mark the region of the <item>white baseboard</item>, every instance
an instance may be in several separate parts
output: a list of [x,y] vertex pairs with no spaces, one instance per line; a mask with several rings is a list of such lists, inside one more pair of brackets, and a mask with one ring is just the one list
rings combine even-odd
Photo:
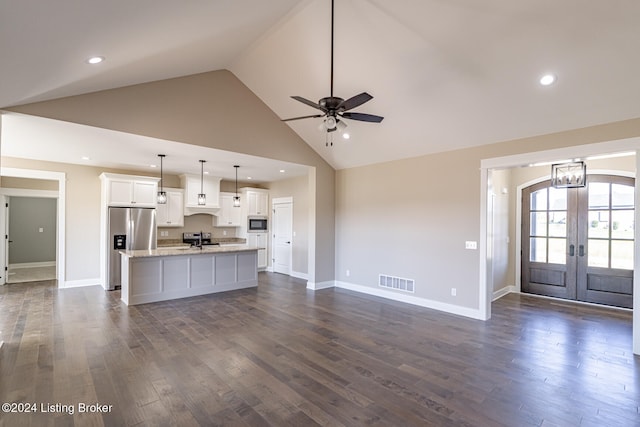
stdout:
[[503,288],[493,292],[492,302],[493,301],[495,301],[504,296],[510,293],[517,292],[517,289],[515,285],[510,285],[512,286],[507,286]]
[[306,273],[299,272],[295,271],[291,271],[291,272],[290,276],[296,278],[302,279],[304,280],[308,280],[308,274]]
[[336,282],[332,280],[331,281],[319,282],[318,283],[307,281],[307,285],[306,288],[312,290],[318,290],[325,289],[333,287],[335,287]]
[[419,306],[444,312],[480,320],[484,320],[479,310],[459,306],[421,298],[410,295],[396,293],[391,291],[339,281],[335,281],[336,287],[392,300]]
[[69,288],[89,286],[101,285],[101,283],[100,278],[97,278],[93,279],[86,279],[69,281],[65,281],[63,285],[58,287],[63,288]]
[[31,268],[40,267],[51,267],[51,266],[55,267],[56,265],[56,261],[48,261],[44,262],[37,262],[23,263],[19,263],[9,264],[8,268],[13,269]]

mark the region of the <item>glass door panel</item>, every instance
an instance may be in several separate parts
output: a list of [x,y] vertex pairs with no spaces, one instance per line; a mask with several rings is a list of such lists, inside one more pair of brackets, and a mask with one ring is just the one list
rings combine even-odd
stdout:
[[594,267],[609,268],[609,245],[607,240],[600,240],[588,239],[588,246],[589,250],[587,260],[588,258],[588,267]]
[[627,241],[617,241],[615,240],[611,242],[611,268],[629,270],[633,271],[634,255],[634,244],[633,240]]
[[556,264],[566,264],[566,256],[567,258],[566,249],[566,239],[560,238],[549,238],[548,241],[549,250],[548,251],[548,262]]

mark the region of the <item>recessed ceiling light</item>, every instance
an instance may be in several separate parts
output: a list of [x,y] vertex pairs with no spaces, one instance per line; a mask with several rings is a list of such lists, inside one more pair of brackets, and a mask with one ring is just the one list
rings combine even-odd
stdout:
[[555,83],[556,79],[557,79],[555,75],[551,74],[544,74],[540,79],[540,84],[544,86],[548,86],[554,83]]
[[281,173],[285,173],[285,170],[284,169],[280,169],[279,172]]
[[348,133],[343,133],[343,135],[342,135],[344,139],[350,139],[350,134]]
[[150,166],[151,168],[155,168],[158,166],[154,164],[151,164]]
[[86,62],[93,65],[98,64],[104,61],[105,58],[101,56],[95,56],[87,59]]
[[86,161],[91,160],[90,157],[86,156],[82,156],[81,159]]
[[252,180],[252,177],[251,176],[247,176],[246,180],[247,179],[248,180]]
[[204,174],[207,175],[210,173],[208,171],[204,171]]

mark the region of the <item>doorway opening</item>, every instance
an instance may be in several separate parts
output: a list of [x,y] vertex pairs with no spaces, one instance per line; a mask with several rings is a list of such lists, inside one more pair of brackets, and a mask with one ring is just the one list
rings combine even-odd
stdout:
[[5,224],[6,264],[7,268],[6,283],[22,283],[56,279],[56,251],[57,197],[5,196]]
[[[510,196],[512,207],[518,211],[508,224],[509,234],[502,240],[493,235],[497,220],[494,202],[503,191],[510,191],[514,186],[502,188],[496,177],[501,178],[502,171],[516,171],[529,177],[519,182],[527,183],[523,187],[548,179],[550,175],[551,164],[566,159],[595,159],[611,158],[624,155],[630,162],[632,166],[628,174],[623,173],[619,175],[634,177],[640,168],[640,156],[637,155],[640,139],[636,138],[582,145],[487,159],[481,161],[480,252],[480,287],[479,302],[481,318],[488,320],[491,316],[491,303],[497,293],[494,287],[494,277],[505,277],[498,272],[501,260],[493,257],[501,252],[495,245],[508,245],[509,267],[508,277],[512,280],[509,286],[503,287],[506,292],[521,292],[521,253],[520,229],[521,205],[515,190]],[[640,310],[633,309],[633,352],[640,355]],[[633,307],[640,307],[640,272],[634,268],[632,275]],[[640,231],[634,226],[633,233],[633,254],[634,266],[640,265],[639,243],[640,239]],[[618,170],[601,167],[588,169],[588,173],[611,174],[617,175]],[[640,221],[639,197],[634,199],[634,224]],[[530,166],[542,166],[546,165],[544,174],[527,172]],[[636,179],[634,187],[635,194],[639,194],[639,184]],[[541,179],[542,174],[547,176]]]
[[[53,225],[35,225],[35,237],[29,237],[28,240],[42,241],[44,234],[53,233],[52,239],[55,243],[55,256],[48,255],[48,260],[33,261],[30,267],[46,267],[45,271],[50,271],[52,260],[58,287],[65,287],[65,225],[66,175],[60,172],[44,171],[28,169],[7,168],[2,167],[2,186],[0,190],[0,228],[3,233],[0,248],[0,285],[20,281],[20,276],[7,279],[10,266],[9,257],[12,251],[8,246],[16,242],[10,243],[8,209],[7,204],[12,199],[22,198],[47,199],[55,201],[55,217]],[[22,262],[18,259],[17,264],[24,264],[19,267],[29,267],[30,262]],[[38,264],[42,262],[46,265]]]

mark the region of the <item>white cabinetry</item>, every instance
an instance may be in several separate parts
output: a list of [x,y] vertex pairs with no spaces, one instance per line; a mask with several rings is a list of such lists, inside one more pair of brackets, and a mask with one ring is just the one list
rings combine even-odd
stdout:
[[268,233],[247,233],[246,242],[249,246],[255,246],[259,248],[257,254],[258,262],[258,269],[265,269],[267,266],[267,253]]
[[247,206],[247,216],[267,216],[269,211],[268,208],[268,191],[259,189],[252,189],[244,188],[242,190],[244,197],[245,202]]
[[167,200],[166,204],[158,204],[156,213],[157,221],[157,225],[160,227],[180,227],[184,226],[184,194],[182,189],[163,188],[167,195]]
[[157,189],[158,178],[102,173],[100,177],[103,183],[103,190],[107,206],[115,206],[152,207],[156,207]]
[[217,214],[217,220],[214,225],[218,227],[237,227],[241,226],[241,207],[234,207],[233,205],[235,193],[220,193],[220,205],[221,207]]
[[[204,177],[202,184],[202,191],[201,190],[201,181],[200,176],[194,175],[180,175],[181,186],[185,189],[185,193],[184,197],[185,203],[184,215],[189,215],[201,213],[215,214],[220,207],[220,182],[221,178],[208,176]],[[198,205],[198,195],[202,192],[206,195],[206,205]]]

